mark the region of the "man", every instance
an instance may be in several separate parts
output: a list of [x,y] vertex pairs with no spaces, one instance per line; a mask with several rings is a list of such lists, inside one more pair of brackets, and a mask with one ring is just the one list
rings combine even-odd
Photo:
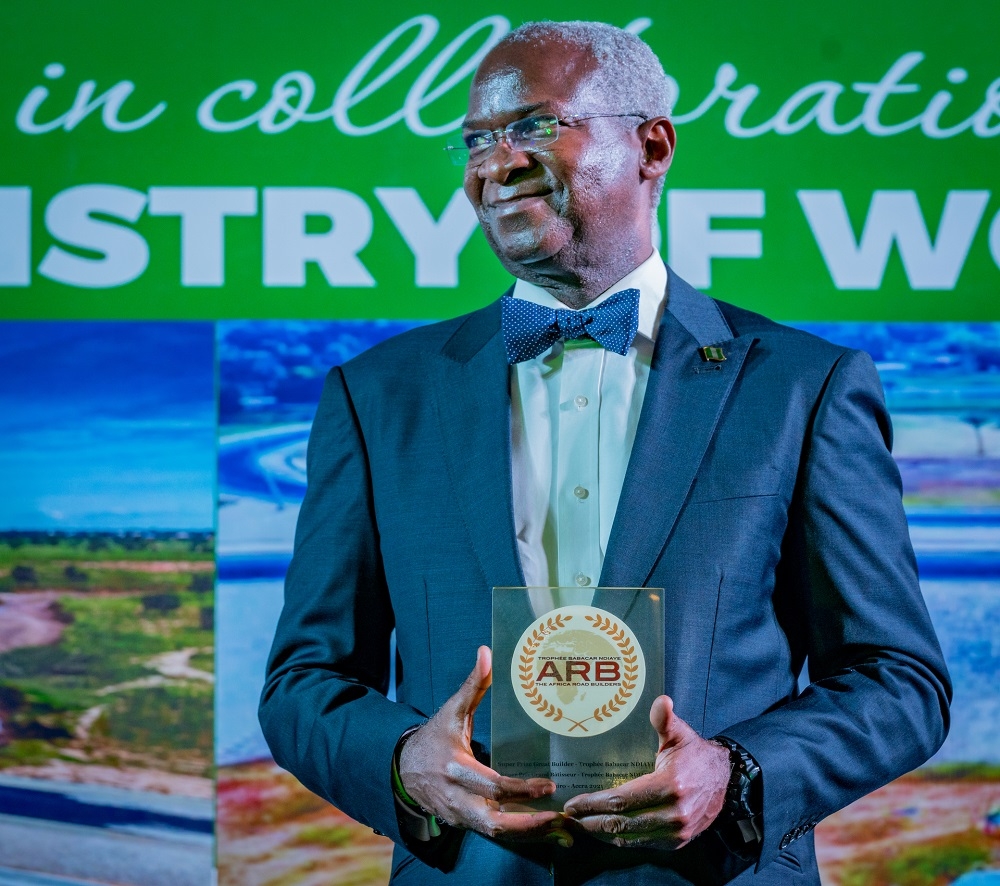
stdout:
[[[309,444],[309,483],[261,707],[261,722],[278,762],[352,816],[395,839],[394,881],[428,883],[614,883],[819,882],[810,830],[821,818],[924,761],[944,740],[951,689],[919,592],[879,384],[870,359],[699,294],[663,266],[651,243],[651,221],[676,144],[663,69],[642,41],[606,25],[524,25],[491,49],[474,78],[460,151],[466,154],[465,189],[496,256],[517,280],[512,299],[396,338],[331,372]],[[488,766],[489,708],[477,708],[490,684],[490,588],[497,586],[564,585],[663,587],[665,618],[665,693],[652,704],[650,740],[659,747],[655,771],[616,788],[571,799],[562,812],[501,812],[501,803],[548,795],[552,782],[503,778]],[[525,328],[537,306],[580,312],[602,304],[624,318],[624,333],[602,314],[546,314],[541,329]],[[389,638],[396,628],[398,702],[387,701]],[[607,324],[606,349],[585,346]],[[811,685],[797,688],[806,659]]]

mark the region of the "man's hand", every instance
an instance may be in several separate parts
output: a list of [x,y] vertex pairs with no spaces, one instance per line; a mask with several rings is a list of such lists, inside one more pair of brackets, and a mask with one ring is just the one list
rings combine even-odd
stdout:
[[474,712],[492,682],[491,651],[485,646],[479,648],[475,667],[463,684],[438,712],[407,741],[400,756],[399,773],[406,792],[426,810],[448,824],[467,829],[501,840],[548,840],[568,846],[573,840],[563,828],[564,815],[558,812],[506,813],[500,811],[501,803],[524,801],[549,795],[555,791],[555,783],[542,778],[523,780],[502,776],[475,759],[471,747]]
[[672,699],[661,695],[651,706],[650,720],[660,739],[654,771],[615,788],[575,797],[567,802],[564,810],[570,822],[598,839],[620,846],[678,850],[711,825],[722,809],[730,773],[729,753],[727,749],[700,737],[689,725],[673,712]]

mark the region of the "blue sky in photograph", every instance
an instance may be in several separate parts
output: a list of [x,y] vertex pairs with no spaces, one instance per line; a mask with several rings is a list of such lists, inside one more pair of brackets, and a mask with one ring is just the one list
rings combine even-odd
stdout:
[[215,452],[214,331],[212,323],[66,322],[0,322],[0,461],[3,465],[4,494],[0,496],[0,530],[205,530],[213,528]]

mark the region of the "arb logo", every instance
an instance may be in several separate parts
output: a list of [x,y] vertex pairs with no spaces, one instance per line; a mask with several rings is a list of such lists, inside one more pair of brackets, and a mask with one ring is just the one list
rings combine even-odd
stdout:
[[521,636],[511,667],[511,679],[520,704],[533,721],[552,733],[582,738],[607,732],[625,720],[637,706],[645,681],[645,663],[640,645],[625,622],[606,611],[590,606],[568,606],[553,610],[531,624]]

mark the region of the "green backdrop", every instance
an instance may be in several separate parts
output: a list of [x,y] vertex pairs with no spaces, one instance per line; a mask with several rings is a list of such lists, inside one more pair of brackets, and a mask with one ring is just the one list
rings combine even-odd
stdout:
[[[511,26],[528,19],[566,17],[566,4],[508,2],[477,8],[449,0],[376,4],[234,2],[149,4],[39,1],[4,5],[0,19],[0,318],[433,318],[451,315],[493,299],[507,284],[460,194],[460,175],[441,150],[445,134],[461,116],[474,58]],[[680,274],[717,296],[783,319],[983,320],[996,318],[1000,266],[1000,195],[995,193],[1000,129],[1000,62],[996,4],[960,0],[947,4],[850,0],[837,4],[588,2],[575,3],[572,13],[640,29],[677,83],[678,151],[661,211],[664,254]]]

